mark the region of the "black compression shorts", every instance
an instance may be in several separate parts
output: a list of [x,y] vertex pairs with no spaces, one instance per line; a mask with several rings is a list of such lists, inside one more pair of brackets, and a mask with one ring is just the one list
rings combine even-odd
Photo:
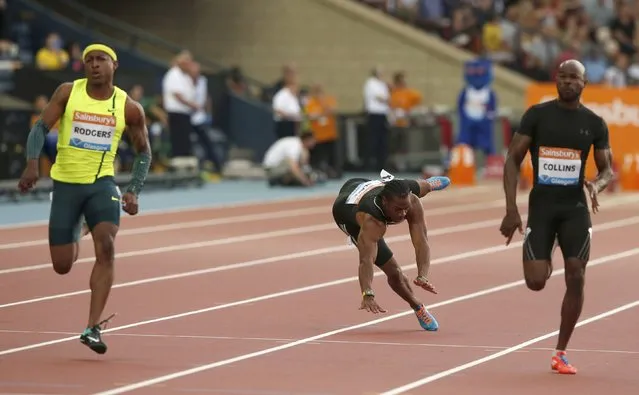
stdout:
[[541,204],[541,202],[534,202],[529,205],[527,226],[525,231],[523,249],[523,261],[538,260],[551,260],[553,250],[556,245],[560,247],[564,259],[575,258],[585,261],[589,261],[590,251],[590,243],[592,235],[592,225],[588,206],[584,203]]
[[[360,183],[368,181],[364,179],[352,179],[347,181],[341,189],[332,209],[334,221],[341,230],[348,235],[353,243],[357,246],[357,241],[360,230],[360,227],[356,220],[357,207],[354,205],[346,205],[345,203],[349,193],[344,193],[354,189]],[[382,237],[377,244],[378,251],[375,261],[376,266],[381,267],[393,257],[393,253]]]

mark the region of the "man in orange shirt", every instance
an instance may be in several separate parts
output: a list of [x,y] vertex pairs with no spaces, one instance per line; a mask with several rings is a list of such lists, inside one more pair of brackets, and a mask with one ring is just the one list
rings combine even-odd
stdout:
[[397,158],[397,155],[406,154],[408,150],[408,128],[411,124],[410,115],[416,108],[422,104],[422,95],[416,90],[407,86],[404,72],[398,72],[394,75],[393,85],[390,98],[391,118],[392,129],[391,132],[391,154],[395,156],[394,161],[399,170],[402,170],[401,160]]
[[314,167],[325,172],[330,177],[337,176],[337,172],[334,168],[335,160],[335,155],[337,136],[337,127],[335,113],[337,103],[334,97],[326,94],[320,84],[314,84],[311,88],[305,107],[306,115],[310,123],[310,127],[314,134],[316,145],[311,154],[311,162]]

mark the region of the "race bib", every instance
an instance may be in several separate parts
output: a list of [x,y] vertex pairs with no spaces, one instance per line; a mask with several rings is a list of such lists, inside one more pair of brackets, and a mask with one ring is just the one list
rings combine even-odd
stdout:
[[383,187],[384,183],[380,180],[371,180],[373,181],[368,181],[361,184],[349,195],[346,201],[346,204],[357,204],[365,194],[374,189],[379,187]]
[[538,156],[538,183],[545,185],[561,185],[566,186],[578,184],[582,164],[581,157],[581,151],[572,149],[540,146]]
[[70,146],[87,150],[98,151],[110,151],[116,129],[116,119],[113,115],[96,114],[79,111],[75,111],[73,116],[72,129],[70,141]]

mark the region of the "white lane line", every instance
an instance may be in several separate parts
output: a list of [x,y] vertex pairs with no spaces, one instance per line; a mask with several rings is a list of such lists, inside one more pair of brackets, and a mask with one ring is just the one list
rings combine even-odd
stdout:
[[[355,247],[343,245],[305,251],[236,263],[216,267],[154,277],[128,282],[113,285],[113,289],[129,287],[202,275],[274,263],[278,263],[289,260],[298,259],[350,250]],[[497,225],[502,222],[498,220],[490,220],[437,229],[429,233],[432,237],[480,229]],[[89,289],[75,291],[1,304],[0,309],[77,296],[90,293]],[[639,216],[619,220],[601,223],[592,228],[596,231],[602,231],[639,224]],[[410,236],[403,235],[386,239],[388,244],[410,240]],[[521,241],[506,247],[499,246],[489,247],[489,251],[499,251],[521,245]],[[523,215],[522,220],[526,219],[528,215]]]
[[[382,393],[381,395],[397,395],[435,381],[463,371],[515,352],[528,346],[558,335],[559,331],[556,330],[521,343],[501,351],[456,367],[424,378],[397,388],[392,389]],[[603,319],[633,308],[639,306],[639,300],[632,302],[604,312],[584,320],[577,323],[576,327],[580,327]]]
[[[272,299],[316,290],[329,287],[353,282],[358,280],[358,276],[353,276],[336,280],[279,292],[220,305],[210,307],[133,323],[105,330],[104,333],[113,332],[154,323],[162,322],[234,307]],[[485,248],[436,259],[431,262],[431,266],[490,254],[522,246],[522,242],[515,242],[507,246],[502,245]],[[0,356],[11,354],[24,351],[70,341],[77,340],[77,336],[64,338],[0,351]],[[616,259],[621,259],[623,254],[617,254],[611,256],[598,259],[589,262],[589,266],[596,266],[601,263]],[[404,271],[411,271],[417,268],[414,264],[401,266]],[[504,285],[505,289],[524,283],[522,280]],[[626,251],[625,254],[632,252],[629,256],[639,253],[639,249]],[[376,271],[373,276],[379,276],[384,273],[380,271]],[[563,268],[553,273],[554,275],[563,273]],[[405,312],[404,315],[411,312]]]
[[[316,214],[325,214],[328,218],[330,215],[330,208],[326,206],[295,209],[227,217],[205,220],[180,222],[169,224],[148,226],[121,230],[118,234],[118,239],[124,236],[137,235],[196,228],[211,227],[220,225],[237,224],[241,223],[297,217]],[[481,211],[503,206],[503,198],[498,200],[482,201],[470,204],[458,204],[431,209],[427,211],[429,217],[448,214],[461,213],[471,211]],[[42,239],[0,244],[0,250],[4,250],[37,246],[40,245],[48,245],[48,239]],[[91,241],[90,237],[83,240],[86,241]]]
[[[358,280],[358,276],[353,276],[345,278],[298,288],[282,291],[261,296],[215,306],[156,318],[124,325],[105,330],[103,333],[108,333],[155,323],[167,321],[244,305],[302,293],[353,282]],[[501,245],[467,252],[432,260],[431,265],[436,265],[479,256],[487,255],[521,246],[522,242],[518,242],[505,246]],[[6,355],[28,350],[70,341],[77,340],[77,336],[54,340],[6,350],[0,351],[0,356]],[[414,262],[413,264],[402,266],[402,270],[409,271],[416,269]],[[384,275],[382,271],[375,271],[374,276]]]
[[[178,207],[144,210],[137,215],[137,217],[151,216],[209,210],[218,210],[247,207],[263,207],[292,202],[296,203],[335,198],[338,187],[335,192],[329,193],[320,193],[308,196],[265,199],[235,203],[227,203]],[[491,185],[476,185],[478,186],[460,187],[450,187],[446,190],[447,196],[443,197],[436,195],[428,198],[430,199],[445,200],[446,198],[463,196],[494,191],[495,187]],[[33,221],[0,225],[0,230],[28,228],[47,225],[49,220],[41,220],[39,221]],[[166,198],[171,200],[171,196]]]
[[[166,382],[172,380],[206,371],[227,365],[285,350],[328,337],[366,327],[414,314],[411,310],[378,319],[347,327],[338,329],[277,346],[200,366],[146,380],[97,393],[92,395],[114,395],[128,392]],[[450,299],[427,306],[432,309],[478,298],[525,284],[524,280],[519,280]],[[639,254],[639,248],[629,250],[594,260],[589,263],[590,267],[599,265]],[[553,272],[552,276],[563,275],[564,268]],[[553,336],[556,332],[544,336],[544,339]],[[603,315],[596,319],[604,318]],[[639,302],[634,303],[632,307]]]
[[[179,222],[170,224],[141,227],[121,230],[118,234],[118,239],[122,236],[146,234],[167,231],[205,227],[211,227],[221,225],[268,220],[326,213],[328,216],[326,207],[311,207],[313,208],[296,209],[285,211],[279,211],[219,218],[206,220]],[[48,245],[48,239],[39,239],[35,240],[0,244],[0,250],[14,249],[42,245]],[[89,241],[92,239],[88,238],[83,240]]]
[[[188,250],[245,241],[249,240],[253,241],[273,237],[279,237],[289,235],[281,233],[297,229],[297,233],[306,228],[294,228],[289,230],[266,232],[259,233],[264,238],[254,238],[256,235],[239,236],[226,239],[220,239],[203,242],[199,242],[162,247],[119,253],[115,255],[116,259],[179,251]],[[51,263],[41,264],[4,269],[0,269],[0,275],[29,271],[47,269],[51,269]],[[636,203],[637,200],[633,197],[626,196],[611,199],[605,202],[606,207],[613,207],[621,205]],[[79,259],[74,264],[89,263],[95,262],[95,256]],[[336,226],[332,223],[322,225],[314,225],[319,228],[310,231],[326,230]],[[406,240],[409,236],[402,236],[399,238],[388,238],[387,241],[392,240]],[[528,215],[523,215],[521,220],[525,220]],[[334,251],[341,251],[349,248],[341,247],[342,249]],[[502,221],[497,221],[498,225]],[[427,212],[427,221],[429,216]]]
[[[509,348],[505,346],[485,345],[454,344],[436,343],[420,343],[386,342],[346,340],[318,340],[312,343],[319,344],[332,344],[376,346],[441,348],[460,349],[479,349],[491,351]],[[295,341],[295,338],[248,337],[196,335],[164,334],[126,333],[111,333],[109,336],[139,338],[157,338],[173,340],[179,339],[202,340],[223,340],[244,342],[248,341],[261,342],[277,342],[282,343]],[[0,329],[0,333],[15,334],[38,335],[76,335],[77,332],[65,331],[44,331]],[[593,349],[571,348],[569,352],[612,354],[623,354],[632,355],[639,354],[639,351],[608,349]],[[555,348],[545,347],[525,347],[522,352],[535,351],[553,351]]]
[[[135,256],[192,249],[250,241],[261,240],[276,237],[288,236],[297,234],[334,229],[338,229],[334,223],[330,222],[324,224],[273,231],[263,232],[252,234],[192,243],[134,251],[116,254],[115,259]],[[460,206],[451,206],[434,209],[429,211],[429,218],[434,216],[451,214],[456,212],[477,211],[489,210],[495,207],[503,206],[502,201],[499,204],[489,205],[479,203],[469,209],[465,208],[472,205]],[[4,269],[0,269],[0,275],[16,273],[27,271],[46,269],[51,268],[51,263],[41,264]],[[95,256],[79,259],[75,264],[84,263],[91,263],[95,261]],[[612,204],[625,204],[615,202]],[[328,211],[325,207],[323,210]]]
[[[112,289],[128,287],[158,282],[233,270],[273,263],[277,263],[294,259],[298,259],[350,250],[355,248],[344,243],[343,245],[323,248],[258,259],[210,268],[147,278],[143,279],[114,285]],[[434,230],[429,234],[431,237],[456,233],[484,228],[498,225],[501,221],[493,220],[489,220],[443,228]],[[0,309],[10,307],[64,298],[91,293],[87,288],[86,290],[76,291],[8,303],[0,304]],[[387,243],[409,240],[411,236],[397,236],[386,239]],[[634,220],[639,224],[639,216]],[[293,234],[300,234],[299,230]],[[335,226],[331,224],[331,229]]]

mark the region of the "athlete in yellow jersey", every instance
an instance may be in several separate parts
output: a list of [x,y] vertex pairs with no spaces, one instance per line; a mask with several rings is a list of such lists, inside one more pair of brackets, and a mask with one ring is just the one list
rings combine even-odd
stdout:
[[[39,176],[38,163],[47,132],[56,122],[60,121],[56,160],[51,170],[53,182],[53,192],[49,225],[49,245],[54,270],[61,275],[69,272],[78,256],[81,221],[83,216],[94,241],[96,260],[90,279],[91,297],[88,325],[80,337],[81,342],[100,354],[106,353],[107,347],[101,337],[102,314],[112,286],[114,274],[114,241],[119,228],[121,206],[130,215],[138,214],[138,197],[148,173],[151,161],[150,146],[143,108],[124,91],[113,85],[114,72],[118,65],[117,56],[111,48],[101,44],[92,44],[84,50],[83,56],[86,78],[60,85],[29,134],[27,142],[27,164],[18,186],[24,193],[34,186]],[[137,153],[134,162],[131,183],[122,197],[114,179],[114,159],[119,142],[125,129]]]

